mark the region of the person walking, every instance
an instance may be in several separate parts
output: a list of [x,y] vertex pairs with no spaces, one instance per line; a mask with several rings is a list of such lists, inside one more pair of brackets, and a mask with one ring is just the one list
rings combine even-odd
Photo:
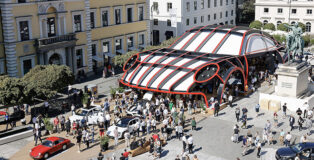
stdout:
[[242,156],[245,156],[247,154],[247,150],[248,146],[247,136],[244,136],[242,140],[243,145],[242,146],[244,149],[242,153]]
[[114,136],[115,146],[119,145],[118,144],[118,134],[119,136],[118,131],[118,127],[115,127],[114,132],[113,130]]
[[235,115],[237,120],[238,123],[240,119],[240,117],[239,119],[240,115],[240,110],[238,106],[235,111]]
[[178,128],[178,139],[180,140],[183,135],[183,127],[181,122],[180,125],[179,123],[177,130]]
[[130,139],[131,137],[129,132],[127,130],[124,135],[125,140],[125,144],[126,148],[128,148],[130,144]]
[[304,121],[302,117],[300,116],[299,116],[298,120],[298,124],[299,128],[298,126],[299,130],[300,131],[301,131],[303,127],[302,126]]
[[307,134],[309,137],[311,134],[312,124],[312,120],[308,117],[306,120]]
[[259,115],[260,105],[258,103],[255,107],[256,115],[257,118]]
[[154,133],[156,130],[156,121],[154,117],[151,122],[152,124],[152,128]]
[[85,139],[86,148],[88,149],[89,147],[90,139],[89,136],[90,138],[90,134],[89,130],[86,130]]
[[288,146],[290,146],[291,138],[292,140],[292,134],[291,136],[290,132],[288,132],[285,138],[285,144],[286,148]]
[[37,120],[35,124],[35,146],[37,146],[37,144],[38,138],[41,142],[42,144],[41,134],[41,130],[38,120]]
[[247,118],[246,114],[243,114],[242,117],[242,124],[241,128],[245,127],[243,128],[246,129],[247,127]]
[[125,160],[128,160],[129,155],[129,151],[128,153],[127,149],[125,149],[123,154],[123,158],[124,156]]
[[233,140],[233,142],[238,143],[239,141],[239,128],[237,124],[234,126]]
[[291,114],[289,120],[289,124],[291,128],[290,132],[291,131],[295,128],[294,127],[295,119]]
[[111,118],[109,112],[110,111],[106,111],[105,118],[105,127],[107,131],[109,127],[110,126],[110,122]]
[[214,116],[217,117],[219,112],[220,107],[218,102],[216,99],[214,106]]
[[78,153],[82,152],[81,151],[80,147],[81,143],[82,135],[81,129],[78,129],[77,136],[76,137],[77,143],[76,143],[78,147]]
[[62,131],[66,130],[65,129],[65,119],[64,115],[62,115],[60,120],[61,130]]
[[187,138],[185,134],[184,134],[182,138],[183,148],[184,153],[185,152],[187,143]]
[[56,118],[54,120],[54,127],[55,131],[59,133],[59,119],[57,115]]
[[192,134],[190,134],[188,140],[187,139],[188,145],[189,154],[192,154],[193,152],[193,139]]
[[194,116],[191,122],[192,130],[196,130],[196,121]]
[[75,113],[75,105],[73,104],[71,106],[71,110],[73,116]]
[[275,127],[278,128],[278,116],[277,112],[274,112],[273,116],[274,124]]
[[261,144],[262,143],[258,142],[256,148],[257,146],[257,158],[260,158],[261,148]]
[[280,145],[284,145],[284,141],[285,137],[284,138],[285,135],[285,133],[282,128],[280,134],[279,139]]
[[286,117],[287,106],[286,103],[284,103],[283,108],[283,119],[287,118]]
[[151,125],[151,121],[152,120],[148,119],[146,124],[147,134],[150,134]]
[[234,106],[232,105],[233,101],[233,96],[230,94],[228,98],[228,102],[229,106],[230,107]]
[[299,107],[296,112],[298,116],[301,116],[302,115],[302,111]]
[[71,122],[69,118],[68,118],[65,124],[66,132],[67,132],[66,137],[70,134],[71,128]]

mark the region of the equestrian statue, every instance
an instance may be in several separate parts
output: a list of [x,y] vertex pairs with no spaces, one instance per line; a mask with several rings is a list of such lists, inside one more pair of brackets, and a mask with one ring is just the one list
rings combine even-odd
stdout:
[[301,35],[302,35],[302,28],[298,26],[298,22],[294,23],[296,24],[290,26],[285,24],[283,25],[287,28],[291,30],[290,31],[288,35],[286,37],[286,49],[288,56],[288,63],[290,60],[290,54],[292,54],[292,61],[296,60],[296,57],[302,61],[304,45],[304,41]]

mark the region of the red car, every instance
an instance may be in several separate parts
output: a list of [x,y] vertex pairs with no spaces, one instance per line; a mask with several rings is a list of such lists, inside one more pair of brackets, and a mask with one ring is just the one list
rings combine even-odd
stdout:
[[69,139],[65,139],[60,137],[50,137],[45,140],[42,144],[35,147],[30,151],[30,156],[34,159],[46,159],[51,155],[61,150],[66,150],[70,143],[71,143]]

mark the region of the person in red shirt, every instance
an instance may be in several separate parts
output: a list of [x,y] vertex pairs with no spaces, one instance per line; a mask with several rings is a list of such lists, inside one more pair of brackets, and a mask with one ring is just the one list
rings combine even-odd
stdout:
[[153,137],[154,141],[159,140],[159,135],[157,134],[155,134],[151,137]]
[[125,158],[125,160],[128,160],[129,152],[128,153],[126,149],[124,150],[125,152],[124,151],[123,155]]
[[58,115],[54,120],[54,126],[57,132],[59,133],[59,126],[58,128],[59,124],[59,122]]

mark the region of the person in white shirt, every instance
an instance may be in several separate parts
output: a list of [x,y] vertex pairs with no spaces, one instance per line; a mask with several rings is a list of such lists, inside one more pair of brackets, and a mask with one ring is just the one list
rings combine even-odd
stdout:
[[183,148],[184,153],[186,149],[187,140],[186,137],[185,133],[182,138]]
[[86,131],[85,138],[86,136],[85,140],[86,138],[85,143],[86,141],[86,147],[89,148],[89,134],[90,136],[89,131]]
[[181,139],[181,138],[183,135],[183,127],[181,123],[179,126],[178,124],[178,129],[177,127],[179,139]]
[[232,107],[233,98],[234,97],[230,94],[228,98],[229,107]]
[[156,98],[155,102],[156,100],[155,104],[157,108],[160,104],[160,102],[158,98]]
[[72,115],[74,115],[75,111],[75,105],[73,103],[71,106]]
[[155,130],[156,132],[156,121],[154,117],[151,122],[152,128],[154,133]]
[[309,109],[307,113],[307,118],[312,119],[313,115],[313,110],[311,109]]
[[127,130],[124,135],[126,148],[128,148],[130,144],[130,137],[131,137],[129,132]]
[[105,125],[107,131],[108,127],[109,129],[110,123],[111,118],[109,113],[107,112],[105,116]]
[[167,126],[168,124],[168,119],[165,118],[162,123],[163,123],[164,126]]
[[114,134],[115,146],[119,145],[118,144],[118,134],[119,136],[118,131],[118,127],[115,127],[114,131],[113,132]]
[[166,108],[163,110],[163,114],[165,120],[166,119],[168,114],[168,110]]
[[286,146],[290,146],[291,138],[292,140],[292,134],[291,136],[290,132],[288,132],[285,138],[285,144]]
[[148,119],[147,121],[147,125],[146,130],[147,128],[147,134],[150,134],[151,124],[151,120]]
[[193,152],[193,138],[191,133],[188,139],[187,138],[188,145],[188,149],[190,154],[194,153]]
[[137,121],[134,126],[134,137],[136,134],[136,132],[138,137],[139,137],[140,127],[140,123],[141,122]]

